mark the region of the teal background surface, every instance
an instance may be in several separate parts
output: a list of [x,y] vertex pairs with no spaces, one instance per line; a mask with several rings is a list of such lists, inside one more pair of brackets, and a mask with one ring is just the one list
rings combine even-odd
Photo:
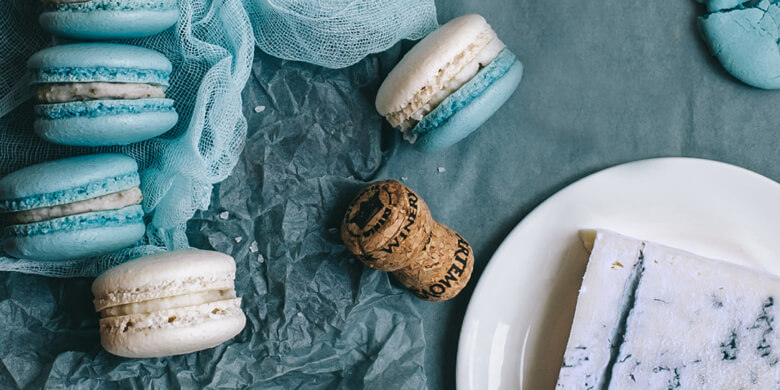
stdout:
[[[202,388],[254,386],[263,389],[314,388],[454,389],[458,337],[468,301],[486,264],[509,231],[540,202],[567,185],[589,174],[623,162],[662,156],[700,157],[731,163],[779,180],[780,93],[747,87],[728,75],[707,51],[696,29],[696,19],[705,9],[694,1],[644,2],[609,0],[541,2],[500,0],[449,0],[437,2],[440,24],[465,13],[481,13],[523,63],[526,72],[517,92],[481,129],[456,145],[439,153],[423,154],[407,144],[373,110],[373,99],[380,82],[410,45],[409,41],[345,69],[333,70],[275,59],[256,50],[251,76],[242,96],[249,129],[245,148],[232,175],[213,189],[210,209],[198,212],[187,227],[191,245],[227,252],[237,259],[238,274],[236,287],[248,317],[248,327],[232,341],[209,351],[164,359],[121,359],[108,355],[99,346],[89,278],[59,279],[0,272],[0,387]],[[454,299],[443,304],[419,301],[385,274],[365,268],[345,251],[336,231],[348,202],[368,182],[386,178],[400,179],[425,198],[435,218],[462,234],[473,246],[477,257],[472,282]]]
[[696,29],[696,18],[705,13],[705,7],[693,1],[644,2],[611,0],[538,2],[510,0],[468,1],[466,0],[437,1],[440,24],[465,13],[481,13],[525,65],[524,79],[515,95],[478,132],[453,147],[437,154],[422,154],[405,144],[380,172],[379,177],[402,178],[427,201],[435,218],[464,235],[474,247],[477,262],[471,284],[458,297],[447,303],[419,303],[426,339],[425,367],[430,389],[454,389],[458,333],[472,291],[491,255],[513,227],[539,203],[573,181],[610,166],[634,160],[667,156],[686,156],[718,160],[752,170],[776,180],[780,179],[780,112],[780,92],[752,88],[731,77],[707,50]]

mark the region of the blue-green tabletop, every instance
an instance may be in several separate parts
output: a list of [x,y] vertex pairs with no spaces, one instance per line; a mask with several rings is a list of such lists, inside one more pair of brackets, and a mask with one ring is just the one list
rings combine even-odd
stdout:
[[426,341],[425,366],[429,389],[454,389],[458,336],[470,295],[488,261],[505,236],[535,206],[566,185],[593,172],[628,161],[665,156],[690,156],[716,160],[738,165],[780,181],[780,115],[777,110],[780,93],[748,87],[727,74],[701,41],[695,19],[706,11],[695,1],[655,2],[618,1],[580,2],[576,1],[538,2],[507,0],[473,1],[437,1],[440,24],[463,13],[481,13],[524,63],[525,76],[517,92],[498,113],[475,134],[450,149],[436,154],[421,154],[404,144],[381,171],[379,177],[408,177],[406,183],[420,193],[430,205],[434,217],[466,236],[474,247],[477,262],[471,284],[455,299],[446,303],[419,303]]
[[[88,278],[62,280],[10,273],[0,274],[0,387],[171,388],[247,387],[276,389],[309,388],[454,389],[458,338],[469,298],[491,256],[511,229],[539,203],[573,181],[605,168],[625,162],[661,156],[691,156],[727,162],[779,180],[780,93],[746,86],[726,73],[698,36],[696,20],[706,9],[694,0],[668,2],[604,1],[448,0],[436,2],[440,24],[465,13],[481,13],[523,63],[526,70],[518,91],[481,129],[453,147],[425,155],[403,141],[373,109],[375,94],[381,80],[411,45],[408,41],[344,69],[334,70],[276,59],[256,50],[252,74],[242,96],[249,128],[245,148],[231,176],[213,188],[210,209],[197,212],[187,227],[191,245],[227,252],[236,258],[238,270],[236,289],[243,297],[248,327],[232,341],[212,350],[174,358],[131,361],[108,356],[99,346]],[[424,198],[436,219],[468,238],[476,254],[473,279],[457,298],[441,303],[423,302],[401,288],[392,276],[365,268],[346,251],[337,230],[349,200],[368,182],[387,178],[401,180]]]

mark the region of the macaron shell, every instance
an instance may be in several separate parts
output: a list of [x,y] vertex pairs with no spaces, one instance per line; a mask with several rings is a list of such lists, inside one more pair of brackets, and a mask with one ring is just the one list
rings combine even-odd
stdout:
[[246,319],[240,308],[240,298],[194,306],[133,315],[105,318],[100,320],[101,343],[106,350],[115,355],[131,358],[149,358],[184,354],[212,348],[236,336],[245,327]]
[[46,261],[54,261],[90,257],[110,253],[133,245],[143,238],[146,228],[142,218],[143,212],[140,206],[132,206],[123,209],[89,213],[32,224],[6,227],[3,231],[2,245],[5,252],[13,257]]
[[446,67],[451,66],[450,62],[468,49],[481,34],[489,33],[493,30],[481,15],[471,14],[461,16],[452,20],[435,30],[419,42],[408,52],[404,56],[389,74],[378,90],[375,105],[381,116],[399,109],[405,105],[423,88],[430,85],[432,80]]
[[[77,102],[41,105],[36,106],[36,119],[34,123],[34,130],[41,138],[54,143],[76,146],[97,146],[124,145],[149,139],[162,134],[173,128],[178,121],[178,115],[173,108],[173,99],[138,99],[136,100],[116,100]],[[54,112],[58,107],[68,107],[75,108],[64,113]]]
[[134,159],[126,155],[111,153],[78,156],[45,162],[20,169],[0,179],[0,210],[17,211],[70,203],[108,194],[139,186],[138,165]]
[[447,98],[421,121],[413,131],[418,132],[418,137],[414,145],[418,150],[428,152],[437,151],[453,145],[473,132],[486,121],[510,98],[522,79],[523,67],[519,60],[514,59],[506,72],[496,78],[490,77],[479,77],[490,71],[493,62],[485,68],[473,79]]
[[27,68],[32,71],[32,83],[52,83],[97,81],[116,82],[147,83],[162,85],[168,85],[168,77],[172,70],[172,64],[162,53],[147,48],[129,45],[108,43],[75,43],[49,47],[38,52],[31,56],[27,63]]
[[113,306],[215,289],[233,289],[236,269],[234,258],[219,252],[194,249],[186,249],[145,256],[119,265],[108,270],[96,278],[92,285],[95,307],[97,311]]
[[149,10],[140,9],[136,10],[95,10],[87,12],[57,11],[43,12],[38,19],[42,27],[49,32],[56,35],[79,40],[102,40],[136,38],[152,35],[163,31],[174,25],[178,19],[178,11],[175,7],[171,9]]
[[780,7],[774,4],[770,4],[767,12],[757,8],[749,8],[720,13],[713,13],[699,19],[698,24],[700,32],[710,49],[729,73],[746,84],[763,89],[780,89],[780,51],[778,43],[780,39],[779,25],[774,20],[780,21]]

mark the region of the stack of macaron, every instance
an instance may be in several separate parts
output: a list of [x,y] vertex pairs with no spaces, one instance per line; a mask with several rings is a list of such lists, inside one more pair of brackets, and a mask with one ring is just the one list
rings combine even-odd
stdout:
[[[78,146],[99,146],[122,145],[142,141],[159,135],[174,127],[178,119],[172,100],[165,97],[172,68],[170,61],[162,54],[147,48],[111,43],[91,42],[59,45],[42,50],[31,57],[27,64],[36,88],[35,132],[46,140],[55,143]],[[99,40],[143,37],[163,31],[176,23],[178,16],[177,0],[138,1],[134,0],[44,0],[44,11],[38,19],[42,27],[57,36],[77,40]]]
[[451,146],[476,130],[506,102],[518,86],[523,74],[522,64],[505,45],[482,16],[473,14],[459,17],[443,25],[416,44],[401,60],[389,74],[380,87],[376,99],[376,109],[394,127],[400,130],[406,139],[413,143],[417,149],[424,151],[435,151]]
[[[24,168],[0,179],[0,217],[2,221],[0,244],[6,254],[31,260],[52,261],[106,254],[136,244],[145,235],[140,178],[136,161],[128,156],[117,154],[96,154],[51,161]],[[176,125],[178,119],[173,100],[165,97],[173,64],[162,54],[146,48],[114,43],[91,42],[63,44],[47,48],[33,55],[27,63],[36,97],[34,130],[43,140],[64,145],[93,147],[124,145],[149,139],[165,133]],[[39,21],[45,29],[60,37],[88,40],[140,37],[161,32],[176,23],[178,13],[177,0],[141,1],[129,0],[46,0]]]
[[[60,159],[25,167],[0,179],[0,247],[5,255],[41,261],[57,261],[103,255],[137,244],[146,234],[139,167],[134,159],[124,154],[102,153]],[[246,320],[234,289],[235,263],[232,257],[212,251],[182,250],[139,258],[110,269],[96,279],[93,285],[95,310],[101,313],[100,328],[101,342],[108,352],[125,357],[158,357],[182,354],[214,347],[238,334],[244,327]],[[130,144],[158,136],[174,127],[178,119],[173,100],[165,97],[173,64],[163,55],[147,48],[111,43],[89,42],[53,46],[34,54],[28,62],[36,97],[34,130],[42,139],[59,144],[92,147]],[[178,12],[176,0],[139,1],[135,0],[44,0],[45,11],[38,20],[45,29],[63,38],[87,40],[141,37],[162,31],[176,23]]]

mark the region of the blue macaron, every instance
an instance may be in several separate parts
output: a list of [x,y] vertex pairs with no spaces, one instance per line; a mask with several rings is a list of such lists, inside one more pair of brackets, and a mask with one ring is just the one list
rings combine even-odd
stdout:
[[172,65],[164,55],[151,49],[127,45],[103,43],[78,43],[51,47],[34,54],[29,60],[27,65],[32,75],[32,84],[37,88],[34,129],[42,138],[55,143],[78,146],[95,146],[122,145],[142,141],[162,134],[174,127],[178,120],[173,101],[165,96]]
[[729,73],[746,84],[763,89],[780,89],[780,16],[780,6],[771,0],[763,0],[755,2],[746,2],[739,0],[697,0],[706,5],[710,13],[698,19],[700,33],[710,49]]
[[509,98],[514,92],[522,79],[523,71],[523,66],[509,50],[505,49],[492,62],[480,70],[478,74],[449,96],[419,122],[411,131],[412,135],[417,138],[415,146],[418,150],[427,151],[434,151],[442,149],[459,141],[469,135],[491,117]]
[[97,154],[55,160],[23,168],[0,179],[0,213],[3,223],[0,239],[4,253],[15,257],[45,261],[52,261],[94,256],[109,253],[133,245],[145,235],[144,213],[141,206],[142,197],[137,163],[129,156],[118,154]]
[[378,92],[376,102],[377,111],[382,115],[421,151],[437,151],[453,145],[475,131],[505,103],[517,88],[522,78],[523,70],[522,64],[497,36],[485,19],[478,15],[466,15],[455,19],[440,27],[418,43],[407,53],[385,79]]
[[177,0],[47,0],[44,5],[45,9],[38,19],[44,29],[56,35],[78,40],[100,40],[133,38],[142,37],[158,33],[167,29],[174,25],[178,18]]

